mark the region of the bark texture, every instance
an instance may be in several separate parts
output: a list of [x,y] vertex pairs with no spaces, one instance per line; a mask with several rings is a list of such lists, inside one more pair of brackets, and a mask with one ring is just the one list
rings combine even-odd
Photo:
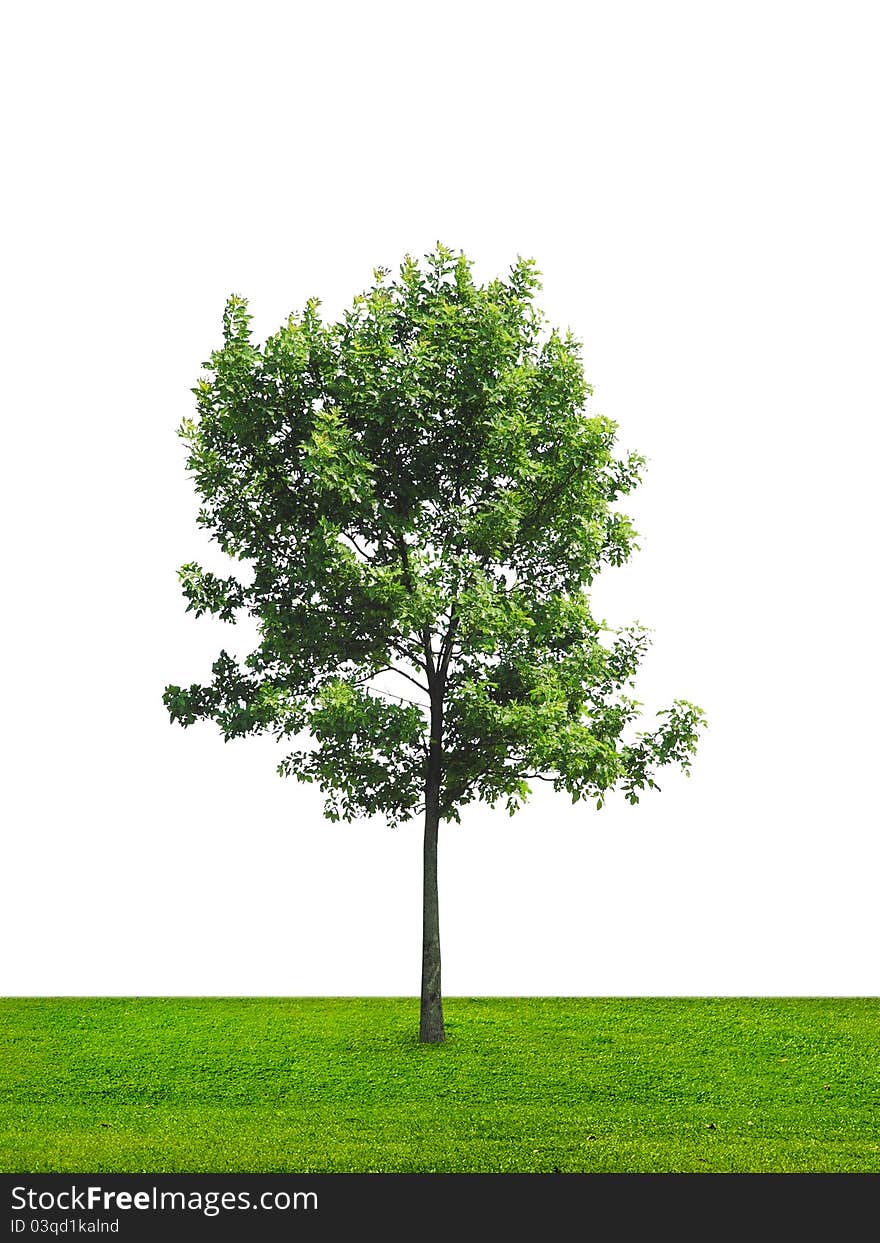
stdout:
[[442,1043],[445,1039],[442,1003],[437,859],[440,816],[440,790],[442,775],[442,705],[434,703],[431,716],[431,732],[425,793],[425,816],[423,870],[423,927],[420,1032],[420,1041],[426,1043]]

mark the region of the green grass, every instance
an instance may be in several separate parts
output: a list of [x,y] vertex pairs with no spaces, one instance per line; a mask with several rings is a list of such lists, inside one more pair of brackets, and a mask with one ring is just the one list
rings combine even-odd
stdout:
[[40,999],[0,999],[3,1077],[0,1098],[0,1169],[7,1172],[206,1171],[537,1171],[880,1171],[880,999],[450,999],[447,1003],[448,1042],[441,1047],[417,1044],[417,1003],[399,999]]

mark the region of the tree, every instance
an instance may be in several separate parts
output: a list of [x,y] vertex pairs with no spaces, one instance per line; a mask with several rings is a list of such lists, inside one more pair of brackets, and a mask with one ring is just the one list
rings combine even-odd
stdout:
[[469,259],[440,245],[420,263],[407,256],[395,279],[383,268],[337,323],[324,323],[313,299],[260,348],[252,340],[247,302],[233,295],[225,307],[222,347],[212,354],[196,387],[198,418],[182,422],[189,469],[202,500],[198,520],[229,556],[250,566],[250,575],[221,577],[189,563],[179,573],[188,609],[230,620],[245,612],[258,621],[260,643],[242,664],[222,650],[206,685],[168,686],[163,698],[173,720],[185,725],[210,717],[226,739],[266,730],[294,746],[278,770],[321,787],[330,821],[383,814],[392,825],[424,815],[423,932],[420,1040],[435,1043],[444,1040],[437,879],[438,829],[476,798],[514,813],[538,778],[577,800],[602,801],[615,786],[634,804],[664,764],[690,765],[703,713],[686,700],[676,700],[647,732],[631,733],[640,705],[627,694],[648,640],[639,626],[611,631],[592,616],[587,590],[601,566],[625,563],[636,545],[632,523],[612,506],[640,480],[640,455],[614,456],[616,425],[584,410],[589,394],[577,340],[549,329],[533,301],[541,283],[533,261],[518,259],[505,279],[476,284]]

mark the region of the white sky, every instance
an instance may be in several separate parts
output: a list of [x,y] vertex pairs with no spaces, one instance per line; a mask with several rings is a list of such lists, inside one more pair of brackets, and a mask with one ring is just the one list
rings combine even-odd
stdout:
[[334,313],[369,282],[372,268],[443,241],[472,255],[481,279],[504,271],[518,252],[538,259],[549,319],[582,337],[595,408],[619,422],[621,443],[649,455],[648,481],[630,502],[644,550],[596,588],[597,609],[616,624],[638,619],[655,629],[640,695],[653,710],[679,694],[701,703],[712,722],[690,781],[672,776],[633,810],[618,795],[601,814],[542,788],[517,819],[479,807],[441,833],[441,916],[446,994],[877,994],[878,986],[876,747],[878,668],[875,636],[878,286],[877,6],[851,3],[253,3],[26,4],[7,14],[0,68],[6,129],[3,247],[4,818],[1,991],[10,994],[415,994],[420,965],[420,829],[323,823],[319,794],[274,775],[279,752],[268,738],[224,745],[214,727],[172,728],[160,699],[165,683],[200,680],[233,629],[185,614],[175,570],[185,560],[217,561],[194,522],[196,504],[175,433],[231,290],[249,296],[260,340],[313,293]]

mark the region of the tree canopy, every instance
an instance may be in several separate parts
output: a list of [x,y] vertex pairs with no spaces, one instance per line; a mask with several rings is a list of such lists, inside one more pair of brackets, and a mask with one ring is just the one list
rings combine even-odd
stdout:
[[164,701],[174,721],[215,720],[226,739],[269,730],[289,745],[278,770],[321,788],[330,820],[381,814],[393,825],[423,810],[434,706],[441,699],[439,819],[458,820],[462,806],[475,799],[517,810],[538,778],[573,798],[602,802],[615,786],[633,803],[665,764],[689,767],[703,715],[693,703],[676,699],[648,728],[636,729],[641,707],[629,692],[649,639],[639,626],[610,631],[592,613],[588,588],[603,567],[622,565],[635,549],[635,530],[615,503],[638,483],[644,462],[637,453],[615,454],[616,424],[590,412],[580,344],[571,334],[549,329],[534,300],[541,283],[533,261],[519,258],[505,278],[477,284],[469,259],[440,245],[421,262],[407,256],[395,278],[384,268],[337,322],[325,322],[314,299],[260,346],[253,341],[247,301],[233,295],[223,315],[223,345],[211,354],[195,389],[198,417],[183,422],[190,471],[202,502],[198,521],[243,569],[225,578],[189,563],[179,573],[189,610],[229,620],[246,613],[258,620],[260,642],[243,662],[221,651],[205,684],[166,687]]

